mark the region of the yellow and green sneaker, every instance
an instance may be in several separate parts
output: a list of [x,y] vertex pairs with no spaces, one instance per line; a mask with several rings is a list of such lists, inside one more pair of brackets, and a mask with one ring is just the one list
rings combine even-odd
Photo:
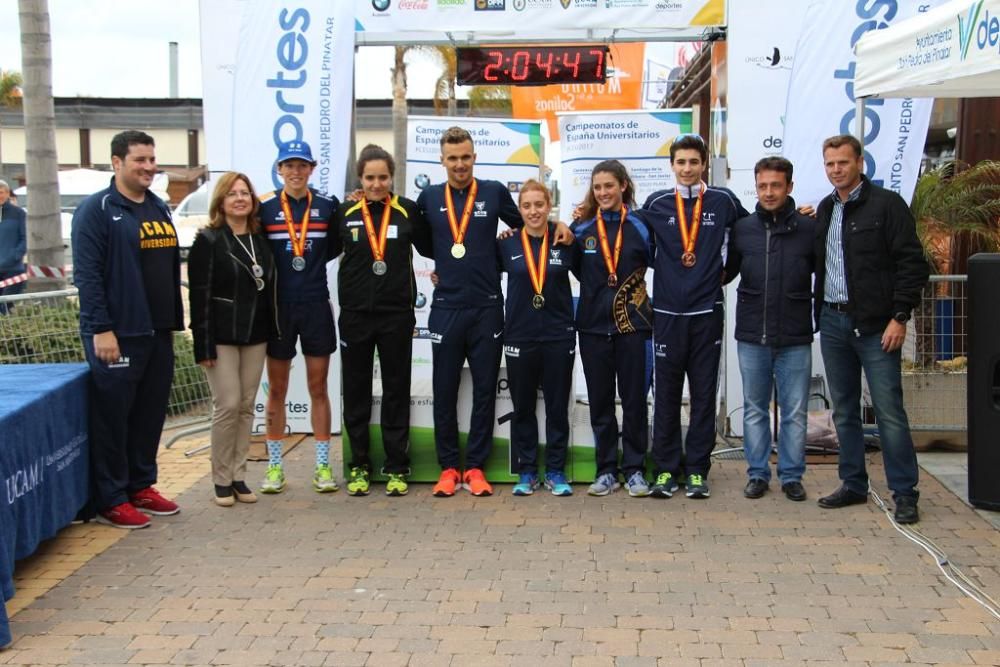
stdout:
[[391,496],[402,496],[408,494],[408,484],[404,474],[389,473],[386,485],[386,495]]
[[268,466],[265,477],[260,489],[262,493],[269,494],[276,494],[280,493],[284,490],[286,483],[285,476],[282,465],[278,464],[272,464]]
[[356,496],[365,496],[369,494],[370,488],[370,474],[366,467],[353,467],[350,472],[349,480],[347,484],[347,491],[349,495]]
[[335,492],[340,489],[333,476],[332,470],[329,465],[320,464],[316,466],[313,479],[313,487],[316,492],[321,493],[326,493]]

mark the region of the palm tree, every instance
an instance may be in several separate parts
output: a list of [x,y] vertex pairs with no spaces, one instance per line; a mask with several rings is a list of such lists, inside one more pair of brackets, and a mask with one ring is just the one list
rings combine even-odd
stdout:
[[[26,178],[31,188],[31,209],[28,222],[28,250],[30,263],[45,266],[61,267],[65,264],[61,232],[58,181],[58,166],[55,139],[55,119],[52,86],[51,34],[47,0],[18,0],[24,94],[23,102],[26,137]],[[60,278],[44,278],[33,281],[32,289],[45,290],[62,288],[66,282]]]
[[413,47],[403,46],[396,46],[394,65],[392,71],[392,89],[393,95],[392,108],[393,154],[395,161],[395,188],[401,192],[405,192],[406,176],[407,130],[407,88],[405,55]]
[[475,86],[469,93],[469,105],[471,111],[489,113],[505,112],[509,114],[512,110],[511,86]]
[[[23,78],[19,72],[12,70],[0,70],[0,105],[9,108],[18,108],[21,104],[21,86],[23,83]],[[0,179],[3,179],[4,167],[2,160],[2,147],[0,147]]]
[[437,115],[441,115],[445,111],[447,116],[453,117],[457,115],[456,81],[457,77],[457,54],[454,47],[442,45],[430,47],[430,52],[437,57],[442,67],[441,73],[435,85],[434,107]]

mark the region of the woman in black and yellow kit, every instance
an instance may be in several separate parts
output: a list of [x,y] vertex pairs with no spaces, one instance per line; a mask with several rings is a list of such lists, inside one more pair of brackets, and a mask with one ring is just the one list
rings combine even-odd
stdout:
[[405,475],[409,472],[408,443],[412,343],[416,286],[412,263],[412,246],[426,257],[431,257],[431,240],[416,203],[391,193],[395,162],[389,153],[378,146],[368,145],[362,150],[357,163],[357,173],[363,189],[363,199],[343,203],[338,210],[334,254],[344,253],[339,262],[338,287],[340,309],[339,324],[343,386],[344,423],[351,449],[350,473],[347,488],[349,495],[369,494],[371,471],[369,427],[372,403],[373,355],[378,351],[382,383],[381,427],[385,458],[383,470],[388,477],[385,494],[392,496],[405,495],[408,489]]

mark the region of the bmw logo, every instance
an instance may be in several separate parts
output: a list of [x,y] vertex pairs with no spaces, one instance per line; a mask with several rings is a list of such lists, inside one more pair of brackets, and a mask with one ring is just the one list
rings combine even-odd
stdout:
[[415,303],[415,307],[419,309],[425,307],[427,302],[427,299],[423,292],[418,292],[416,296]]
[[426,174],[419,174],[414,178],[414,183],[418,190],[422,190],[426,188],[430,185],[430,177]]
[[385,11],[389,8],[390,4],[390,0],[372,0],[372,5],[375,10],[380,12]]

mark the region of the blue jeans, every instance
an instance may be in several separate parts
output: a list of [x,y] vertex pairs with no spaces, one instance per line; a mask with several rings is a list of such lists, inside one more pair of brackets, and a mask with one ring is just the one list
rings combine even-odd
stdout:
[[840,445],[839,477],[847,488],[857,493],[867,493],[869,481],[865,466],[865,448],[862,428],[861,405],[861,373],[863,368],[870,391],[877,422],[887,483],[895,499],[903,496],[918,497],[918,466],[903,401],[901,381],[900,350],[888,354],[882,350],[880,333],[859,336],[855,331],[850,315],[823,307],[820,320],[821,348],[832,400],[834,421]]
[[771,475],[769,461],[772,439],[769,410],[773,387],[777,384],[780,425],[778,437],[778,478],[782,484],[801,480],[805,470],[805,443],[808,399],[811,371],[811,345],[798,345],[778,348],[738,341],[737,348],[744,395],[744,448],[749,478],[770,481]]

